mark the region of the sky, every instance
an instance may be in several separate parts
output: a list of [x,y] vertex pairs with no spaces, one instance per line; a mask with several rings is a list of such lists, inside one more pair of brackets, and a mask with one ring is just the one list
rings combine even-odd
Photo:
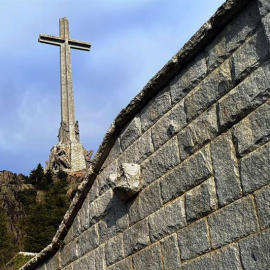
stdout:
[[60,55],[59,47],[38,43],[38,34],[59,35],[59,19],[66,16],[69,20],[70,38],[90,42],[92,46],[90,52],[76,50],[72,50],[73,85],[75,100],[75,118],[79,121],[81,142],[86,149],[96,152],[106,132],[116,116],[143,88],[147,83],[197,31],[214,13],[224,1],[220,0],[35,0],[0,0],[0,30],[1,34],[0,51],[0,170],[6,170],[27,175],[40,163],[45,167],[45,161],[49,159],[50,149],[59,142],[57,137],[61,119],[60,106]]

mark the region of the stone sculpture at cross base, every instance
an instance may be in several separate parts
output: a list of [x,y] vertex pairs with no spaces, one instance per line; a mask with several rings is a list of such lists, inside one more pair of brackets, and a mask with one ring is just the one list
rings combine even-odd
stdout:
[[55,172],[62,170],[66,172],[73,172],[86,169],[90,163],[92,151],[87,151],[82,145],[80,141],[78,121],[75,121],[74,99],[72,78],[71,55],[71,48],[76,49],[90,51],[91,43],[79,41],[69,38],[69,27],[68,20],[65,18],[60,19],[60,36],[42,35],[44,34],[39,35],[39,42],[58,46],[60,47],[61,79],[61,121],[58,136],[59,143],[51,149],[49,160],[45,163],[47,164],[46,170],[50,169]]

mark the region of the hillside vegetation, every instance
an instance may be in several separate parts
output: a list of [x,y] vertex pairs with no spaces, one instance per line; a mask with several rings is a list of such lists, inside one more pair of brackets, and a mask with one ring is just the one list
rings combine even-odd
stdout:
[[44,173],[41,163],[32,171],[29,176],[17,175],[7,171],[0,171],[0,270],[9,269],[16,269],[13,264],[7,264],[19,251],[32,252],[37,253],[50,243],[65,213],[76,190],[78,183],[82,180],[82,176],[69,176],[65,173],[61,171],[56,174],[52,174],[50,170]]

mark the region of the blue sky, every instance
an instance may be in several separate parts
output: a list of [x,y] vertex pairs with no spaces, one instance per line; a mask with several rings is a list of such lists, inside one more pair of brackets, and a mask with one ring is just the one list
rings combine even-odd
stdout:
[[112,121],[118,114],[145,85],[211,16],[224,1],[220,0],[74,0],[68,1],[56,0],[0,0],[0,28],[1,32],[0,55],[0,170],[6,170],[27,175],[40,163],[45,167],[45,162],[48,158],[50,150],[58,141],[57,136],[60,123],[60,69],[59,48],[37,42],[39,33],[54,35],[59,35],[59,18],[67,17],[69,21],[71,38],[91,42],[92,47],[90,52],[72,50],[73,82],[75,98],[75,114],[80,126],[81,140],[85,148],[96,151]]

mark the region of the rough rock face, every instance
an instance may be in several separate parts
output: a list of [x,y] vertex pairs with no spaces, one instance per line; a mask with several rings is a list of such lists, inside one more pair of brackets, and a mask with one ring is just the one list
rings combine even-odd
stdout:
[[22,245],[22,238],[23,236],[18,224],[24,217],[23,207],[21,203],[17,201],[17,196],[18,192],[23,190],[30,189],[35,189],[31,184],[25,184],[26,177],[21,174],[17,175],[11,172],[7,171],[0,171],[0,207],[5,210],[8,217],[8,227],[11,233],[14,235],[19,247]]

